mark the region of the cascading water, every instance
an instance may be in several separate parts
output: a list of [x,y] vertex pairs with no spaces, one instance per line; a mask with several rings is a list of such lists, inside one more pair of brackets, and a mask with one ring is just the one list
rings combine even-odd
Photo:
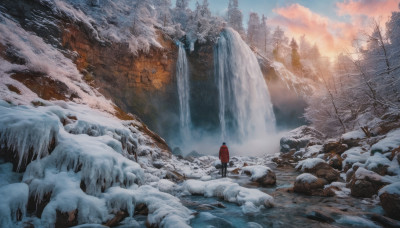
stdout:
[[176,71],[177,84],[179,100],[180,114],[180,125],[181,133],[183,137],[190,137],[190,130],[191,124],[190,113],[189,98],[190,94],[189,81],[189,70],[187,58],[186,53],[184,46],[181,42],[177,42],[179,48],[177,64]]
[[222,140],[244,141],[250,139],[257,138],[266,134],[275,132],[275,118],[267,86],[262,73],[257,59],[247,44],[243,41],[238,33],[231,28],[227,28],[222,31],[216,47],[214,53],[215,74],[218,80],[219,96],[219,117],[221,126]]

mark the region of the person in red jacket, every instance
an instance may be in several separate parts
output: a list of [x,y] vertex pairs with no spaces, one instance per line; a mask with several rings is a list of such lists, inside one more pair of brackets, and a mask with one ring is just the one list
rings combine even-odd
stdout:
[[219,154],[219,158],[221,161],[222,168],[221,166],[222,172],[222,177],[226,177],[227,168],[227,164],[229,161],[229,152],[228,147],[227,147],[225,142],[222,143],[224,144],[220,147]]

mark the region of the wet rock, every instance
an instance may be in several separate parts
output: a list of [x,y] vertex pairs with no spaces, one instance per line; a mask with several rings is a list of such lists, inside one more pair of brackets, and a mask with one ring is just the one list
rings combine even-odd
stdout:
[[104,225],[110,227],[112,227],[118,225],[122,220],[128,216],[128,213],[124,211],[119,211],[113,218],[107,221]]
[[244,161],[243,167],[245,167],[249,165],[245,162]]
[[395,219],[400,220],[400,182],[396,182],[385,187],[379,191],[379,196],[381,203],[382,207],[387,215],[391,218]]
[[159,161],[155,161],[154,163],[153,161],[153,166],[158,169],[162,168],[164,165],[164,163]]
[[323,149],[322,152],[325,153],[332,153],[339,154],[339,155],[346,151],[348,149],[348,145],[344,144],[343,144],[339,141],[340,142],[334,141],[330,141],[332,142],[327,142],[327,143],[323,145]]
[[165,179],[173,180],[175,182],[181,182],[185,180],[186,179],[185,176],[184,176],[179,173],[175,171],[167,171],[166,176],[165,174]]
[[280,143],[281,148],[281,152],[286,153],[290,151],[292,149],[298,150],[305,147],[309,144],[321,144],[322,141],[325,137],[322,133],[311,127],[307,126],[302,126],[300,127],[295,129],[291,131],[285,136],[281,138]]
[[333,218],[320,212],[314,211],[311,212],[306,215],[307,218],[321,222],[327,223],[331,223],[335,221]]
[[142,203],[141,203],[137,205],[136,204],[134,214],[137,215],[143,215],[147,216],[149,212],[149,211],[146,204]]
[[218,202],[211,204],[212,206],[220,208],[226,208],[226,207],[223,203],[219,202]]
[[235,168],[237,169],[232,170],[231,173],[235,174],[239,174],[241,169],[239,168]]
[[267,171],[267,174],[260,178],[254,180],[257,182],[262,186],[264,187],[276,184],[276,175],[273,171],[269,171],[268,173]]
[[55,227],[69,227],[78,225],[78,216],[77,218],[78,210],[77,209],[67,212],[62,212],[58,210],[56,210],[56,218]]
[[232,167],[234,166],[234,162],[233,161],[229,161],[229,166]]
[[294,192],[301,193],[309,195],[318,195],[322,193],[324,186],[327,182],[325,179],[321,178],[317,178],[317,177],[313,175],[308,173],[305,173],[298,176],[294,184],[294,189],[293,187]]
[[400,228],[400,221],[397,221],[393,219],[377,214],[368,214],[368,215],[370,218],[372,220],[379,223],[385,227],[398,228]]
[[207,210],[211,210],[215,209],[212,205],[206,204],[202,204],[200,205],[195,209],[198,210],[203,210],[203,211]]
[[386,185],[390,183],[387,179],[372,171],[367,170],[361,167],[359,167],[355,173],[349,185],[349,186],[351,190],[351,195],[357,197],[371,197],[376,194],[378,193],[379,189]]

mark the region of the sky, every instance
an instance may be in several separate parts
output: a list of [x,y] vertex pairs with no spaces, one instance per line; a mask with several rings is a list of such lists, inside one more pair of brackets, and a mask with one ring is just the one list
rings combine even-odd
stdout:
[[[390,16],[392,11],[399,11],[399,4],[400,0],[239,0],[239,6],[244,16],[244,25],[246,28],[249,12],[255,12],[266,15],[268,19],[268,24],[272,27],[279,26],[283,27],[289,37],[299,38],[303,33],[311,43],[317,43],[323,55],[333,57],[340,53],[350,49],[353,42],[361,33],[370,27],[372,18],[378,19],[383,26]],[[226,12],[228,4],[228,0],[208,0],[212,12],[217,15],[223,16]],[[194,8],[196,0],[191,0],[191,7]]]

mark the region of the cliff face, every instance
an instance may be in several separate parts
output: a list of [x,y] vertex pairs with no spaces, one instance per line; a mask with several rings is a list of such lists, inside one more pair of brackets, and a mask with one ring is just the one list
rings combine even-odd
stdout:
[[[136,56],[130,51],[127,44],[115,43],[102,43],[91,39],[82,29],[75,25],[69,25],[62,31],[62,44],[64,48],[77,52],[74,61],[88,83],[99,89],[100,92],[112,100],[125,111],[131,112],[137,115],[154,129],[159,129],[159,125],[171,127],[175,124],[177,105],[177,99],[175,77],[175,73],[177,54],[177,48],[172,40],[160,33],[157,40],[162,44],[163,48],[151,48],[148,53],[139,52]],[[163,116],[171,116],[171,121],[164,120]]]

